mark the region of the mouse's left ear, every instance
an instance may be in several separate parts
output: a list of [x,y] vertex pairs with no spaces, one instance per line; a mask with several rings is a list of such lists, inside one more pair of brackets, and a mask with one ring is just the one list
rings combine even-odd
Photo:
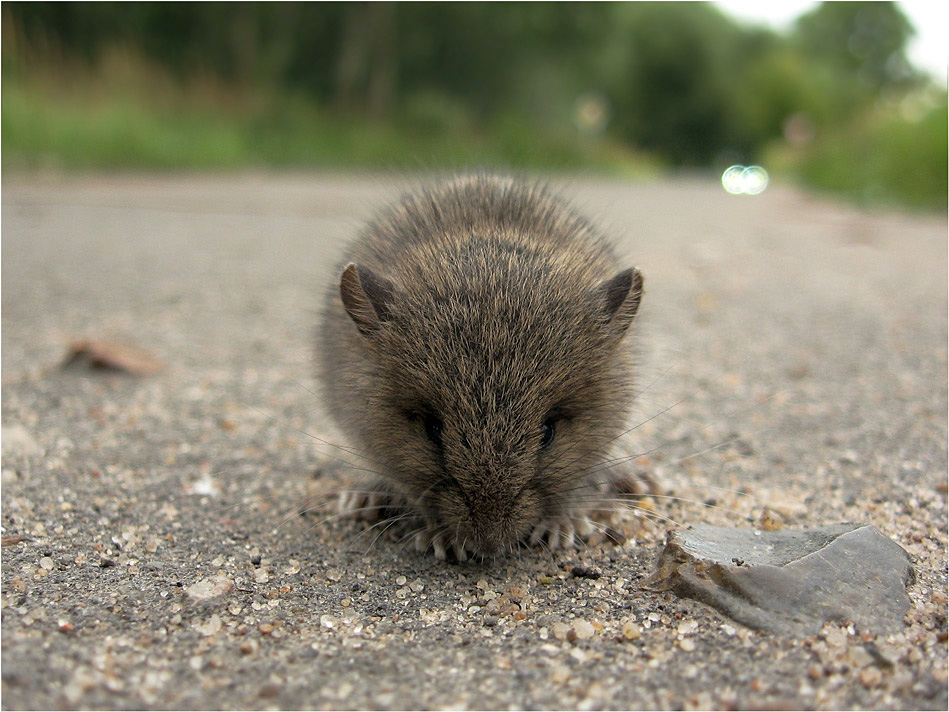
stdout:
[[643,276],[636,268],[630,268],[619,273],[612,278],[601,283],[597,290],[597,296],[604,314],[612,328],[616,328],[621,335],[627,329],[638,311],[643,292]]

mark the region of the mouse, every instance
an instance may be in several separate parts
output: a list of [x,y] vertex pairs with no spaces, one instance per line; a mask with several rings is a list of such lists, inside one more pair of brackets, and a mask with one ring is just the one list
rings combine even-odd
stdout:
[[616,442],[626,431],[635,394],[635,323],[644,291],[641,270],[621,262],[611,241],[564,199],[543,183],[491,173],[470,173],[442,179],[407,193],[377,214],[346,249],[334,282],[326,295],[318,337],[317,371],[321,394],[330,416],[354,449],[371,464],[372,479],[358,489],[344,490],[338,499],[341,513],[372,518],[382,513],[405,526],[417,549],[441,559],[495,558],[533,544],[555,549],[570,547],[591,531],[591,514],[611,485],[609,465]]

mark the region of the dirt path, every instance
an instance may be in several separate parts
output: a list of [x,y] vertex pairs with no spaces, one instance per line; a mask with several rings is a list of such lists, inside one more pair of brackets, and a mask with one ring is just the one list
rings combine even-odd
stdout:
[[[322,422],[311,379],[315,314],[342,242],[398,186],[383,178],[250,176],[225,178],[6,179],[2,196],[2,316],[3,442],[2,667],[4,708],[705,708],[946,708],[947,239],[945,217],[866,213],[777,186],[756,197],[730,197],[712,180],[640,183],[575,180],[562,187],[620,243],[645,276],[641,421],[631,445],[680,500],[655,499],[656,512],[675,521],[753,527],[768,505],[792,527],[856,520],[874,525],[909,551],[918,571],[907,628],[893,637],[835,628],[801,641],[752,632],[695,602],[643,589],[664,539],[664,526],[625,522],[631,539],[554,556],[533,550],[494,565],[444,564],[332,518],[323,494],[333,482],[333,450],[315,438],[335,439]],[[166,362],[164,372],[140,378],[57,367],[73,340],[105,338],[135,344]],[[599,579],[570,574],[578,564],[595,570]]]

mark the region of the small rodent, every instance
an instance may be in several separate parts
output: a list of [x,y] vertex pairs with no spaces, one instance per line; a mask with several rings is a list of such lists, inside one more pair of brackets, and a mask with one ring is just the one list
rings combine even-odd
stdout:
[[407,195],[370,222],[348,251],[339,283],[328,296],[318,347],[323,396],[333,418],[378,475],[368,488],[343,494],[340,507],[352,513],[384,511],[411,523],[419,550],[432,549],[439,559],[451,550],[460,561],[471,555],[489,557],[513,550],[521,541],[545,542],[552,548],[573,544],[575,533],[589,533],[588,512],[601,500],[611,448],[625,429],[634,394],[632,352],[627,334],[643,295],[641,272],[619,263],[610,245],[590,223],[545,188],[511,178],[479,174],[456,177]]

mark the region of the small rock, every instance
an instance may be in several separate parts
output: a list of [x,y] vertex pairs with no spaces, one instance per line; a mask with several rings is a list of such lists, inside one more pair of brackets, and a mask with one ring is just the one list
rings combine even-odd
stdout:
[[693,633],[698,629],[698,621],[694,620],[687,620],[680,623],[677,628],[677,634],[681,636],[691,635]]
[[578,639],[585,640],[592,638],[595,633],[595,628],[590,622],[582,619],[577,619],[573,624],[573,629]]
[[657,570],[648,583],[656,588],[701,601],[748,626],[760,630],[798,636],[815,635],[827,621],[850,621],[862,630],[880,633],[895,632],[903,628],[903,619],[910,604],[905,588],[915,577],[907,554],[901,547],[869,525],[843,524],[813,529],[786,529],[768,532],[703,525],[670,532]]
[[845,629],[835,626],[833,626],[826,630],[825,637],[827,644],[830,648],[843,648],[847,643],[848,635]]
[[558,665],[552,670],[550,678],[556,684],[561,684],[569,680],[571,676],[570,668],[564,665]]
[[44,452],[37,442],[23,426],[18,425],[5,425],[0,428],[0,443],[2,443],[2,453],[5,457],[12,456],[29,457],[41,455]]
[[860,670],[860,678],[861,682],[865,687],[870,688],[878,686],[882,681],[882,672],[876,667],[868,667]]
[[232,580],[226,576],[220,575],[203,579],[188,587],[184,587],[185,594],[195,601],[206,601],[229,593],[232,589],[234,584]]
[[856,646],[849,649],[848,656],[851,663],[854,667],[863,668],[872,665],[875,661],[872,655],[862,646]]
[[209,637],[218,633],[222,628],[222,622],[218,614],[213,614],[206,622],[195,624],[194,628],[205,637]]
[[622,629],[623,636],[628,640],[635,640],[640,638],[642,633],[639,625],[632,621],[628,621],[623,624]]
[[565,622],[560,621],[553,624],[552,629],[553,629],[554,637],[558,640],[566,640],[569,633],[573,631],[573,627]]
[[265,699],[270,699],[279,696],[281,687],[274,683],[268,682],[261,686],[258,691],[258,696]]
[[770,508],[766,507],[758,521],[758,526],[765,531],[775,531],[784,528],[784,518]]

